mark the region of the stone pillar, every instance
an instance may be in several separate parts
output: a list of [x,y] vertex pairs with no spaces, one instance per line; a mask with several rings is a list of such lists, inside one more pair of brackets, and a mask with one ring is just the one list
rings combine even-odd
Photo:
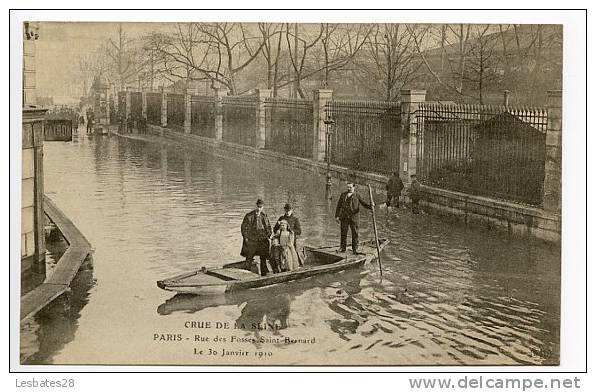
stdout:
[[265,105],[265,99],[271,97],[272,90],[268,89],[256,89],[255,95],[256,103],[256,124],[255,143],[254,147],[260,149],[264,149],[266,142],[266,128]]
[[223,97],[226,93],[224,89],[219,88],[215,88],[215,136],[215,141],[223,141]]
[[417,147],[417,123],[416,112],[420,103],[425,102],[426,90],[401,90],[401,127],[402,131],[400,147],[400,174],[404,183],[410,183],[410,176],[416,173]]
[[108,86],[105,93],[106,95],[106,118],[108,130],[112,120],[111,117],[111,111],[110,113],[111,105],[111,91]]
[[548,112],[546,142],[545,155],[545,174],[543,188],[543,210],[555,213],[560,214],[561,210],[561,194],[562,146],[562,93],[559,89],[552,91],[548,91]]
[[131,112],[131,92],[129,87],[126,87],[125,94],[125,110],[124,117],[125,125],[124,125],[126,134],[127,133],[132,133],[134,129],[129,129],[130,120]]
[[167,103],[168,105],[167,97],[167,93],[163,86],[161,86],[160,89],[161,94],[162,98],[161,111],[161,126],[165,128],[166,126],[167,128]]
[[191,132],[191,113],[192,109],[191,104],[191,97],[194,91],[194,89],[187,88],[186,91],[184,100],[185,106],[185,113],[184,130],[185,134],[190,134]]
[[112,84],[110,88],[113,92],[113,94],[112,94],[114,101],[114,108],[115,112],[117,115],[118,117],[119,109],[119,97],[118,92],[115,86],[113,85]]
[[146,121],[147,119],[147,92],[146,88],[143,88],[141,92],[142,107],[142,111],[141,115],[144,120]]
[[324,122],[326,118],[326,103],[332,99],[333,90],[323,89],[313,90],[313,154],[312,159],[321,162],[325,161],[326,141],[327,137],[326,132],[326,126]]
[[131,92],[129,87],[127,87],[125,91],[125,115],[127,119],[130,116],[131,112]]

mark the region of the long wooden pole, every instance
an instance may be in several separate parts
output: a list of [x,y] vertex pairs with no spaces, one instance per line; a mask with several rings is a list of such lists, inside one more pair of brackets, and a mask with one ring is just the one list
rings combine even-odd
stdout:
[[372,187],[371,189],[370,183],[368,186],[371,205],[371,207],[373,223],[375,239],[376,246],[377,250],[379,266],[379,270],[382,278],[382,268],[381,255],[379,242],[378,235],[375,212],[375,205],[372,192]]

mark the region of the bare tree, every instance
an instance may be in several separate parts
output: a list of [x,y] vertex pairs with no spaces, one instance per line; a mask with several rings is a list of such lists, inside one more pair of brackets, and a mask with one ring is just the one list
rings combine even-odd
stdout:
[[344,69],[354,58],[364,45],[372,30],[370,26],[359,24],[355,25],[343,24],[334,24],[324,23],[322,27],[321,43],[320,48],[322,52],[322,63],[318,72],[322,72],[322,87],[328,87],[331,73],[337,71]]
[[281,85],[293,84],[298,95],[303,98],[307,95],[302,88],[302,81],[313,76],[320,75],[322,87],[328,87],[331,74],[336,71],[345,70],[362,48],[371,30],[370,26],[362,25],[320,24],[316,29],[308,25],[303,27],[299,34],[297,25],[292,30],[289,23],[286,28],[286,39],[289,56],[294,76]]
[[396,24],[383,24],[375,26],[367,38],[363,52],[357,62],[362,82],[377,95],[382,96],[388,101],[394,101],[398,99],[400,90],[407,84],[414,80],[421,75],[418,71],[422,64],[417,58],[412,42],[413,39],[404,25]]
[[129,83],[135,80],[137,76],[139,66],[138,53],[133,46],[133,40],[128,37],[123,28],[122,23],[118,24],[117,39],[109,39],[104,48],[105,53],[112,62],[113,69],[117,78],[117,84],[121,90]]
[[278,95],[279,82],[282,77],[280,73],[280,55],[282,51],[282,36],[284,32],[285,24],[262,23],[258,23],[258,27],[264,40],[264,44],[261,53],[266,62],[267,80],[267,88],[273,90],[273,97]]
[[189,23],[187,24],[177,24],[174,32],[166,33],[155,33],[148,37],[150,45],[158,56],[164,73],[175,79],[185,78],[189,80],[210,80],[213,88],[223,84],[234,96],[237,92],[236,81],[237,75],[256,59],[265,44],[264,37],[247,29],[242,23]]
[[298,25],[294,23],[294,32],[291,32],[290,24],[286,24],[286,39],[290,60],[294,74],[292,79],[289,83],[293,83],[295,91],[301,98],[305,98],[306,95],[302,87],[301,82],[305,77],[305,67],[307,58],[310,52],[321,39],[323,32],[323,25],[320,25],[316,34],[312,35],[307,32],[299,34]]
[[209,47],[209,55],[208,59],[211,59],[210,67],[205,73],[213,80],[215,80],[227,87],[232,95],[236,95],[237,91],[236,82],[237,75],[255,60],[265,45],[266,38],[259,34],[255,34],[242,23],[210,23],[206,24],[196,24],[196,27],[202,34]]
[[412,42],[420,60],[424,65],[429,73],[436,82],[447,91],[458,94],[459,96],[472,97],[471,95],[464,93],[464,82],[465,78],[466,62],[469,52],[469,45],[471,25],[458,24],[460,25],[449,25],[439,26],[440,46],[432,51],[434,57],[438,57],[441,65],[437,66],[435,59],[429,58],[428,43],[437,40],[437,27],[433,25],[408,25],[407,29],[412,38]]
[[155,77],[160,77],[171,83],[175,83],[182,80],[185,87],[193,80],[210,80],[209,75],[205,73],[208,69],[208,63],[209,47],[202,34],[193,23],[176,23],[169,32],[154,32],[144,38],[145,43],[144,48],[146,61],[146,68],[152,81]]
[[[562,66],[561,61],[563,32],[561,26],[553,25],[512,25],[513,35],[504,30],[502,36],[510,36],[509,41],[513,43],[508,59],[510,72],[507,76],[507,82],[529,93],[528,99],[533,102],[537,99],[539,94],[543,95],[546,90],[556,88],[561,88],[560,81]],[[551,77],[545,77],[545,73],[551,73]]]
[[480,104],[484,104],[484,95],[488,83],[498,80],[500,77],[496,71],[499,65],[499,61],[497,53],[495,53],[495,48],[498,43],[498,38],[496,34],[489,33],[490,24],[474,26],[476,30],[475,38],[470,44],[470,49],[467,56],[468,60],[464,69],[463,76],[463,80],[471,84],[470,89],[478,92],[478,100]]
[[78,76],[82,86],[82,95],[85,96],[89,93],[89,89],[97,75],[103,76],[108,83],[114,83],[114,77],[112,74],[112,69],[111,64],[105,55],[103,50],[99,50],[95,52],[80,55],[78,59]]

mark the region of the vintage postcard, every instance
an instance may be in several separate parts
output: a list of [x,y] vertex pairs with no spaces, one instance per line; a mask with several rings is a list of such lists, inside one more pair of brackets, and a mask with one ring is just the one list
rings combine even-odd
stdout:
[[255,22],[219,21],[141,22],[25,21],[18,39],[23,41],[21,222],[20,365],[206,365],[265,366],[560,365],[561,355],[561,223],[563,48],[566,38],[562,24],[464,23],[404,23],[336,23],[322,15],[318,22],[298,23],[288,18]]

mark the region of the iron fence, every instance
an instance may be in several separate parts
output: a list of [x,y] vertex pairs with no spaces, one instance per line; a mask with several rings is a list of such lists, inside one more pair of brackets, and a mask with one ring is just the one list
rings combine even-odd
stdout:
[[161,126],[162,98],[162,93],[146,93],[147,107],[147,122],[152,125]]
[[142,93],[140,92],[131,92],[130,95],[130,104],[131,108],[130,111],[130,115],[134,121],[139,121],[142,117]]
[[252,97],[230,97],[223,97],[223,140],[229,142],[251,146],[255,146],[256,120],[256,100]]
[[312,157],[313,139],[313,105],[312,101],[297,99],[267,98],[265,102],[265,125],[266,129],[265,148],[287,154],[307,158]]
[[191,98],[191,133],[197,135],[205,137],[214,138],[215,136],[215,96],[205,96],[193,95]]
[[112,125],[116,125],[120,122],[119,121],[118,113],[116,109],[116,104],[114,101],[113,96],[109,101],[109,105],[110,123]]
[[167,94],[167,124],[168,128],[171,128],[176,130],[183,131],[184,127],[185,115],[185,100],[183,94]]
[[117,96],[118,102],[118,116],[121,120],[122,119],[126,117],[126,92],[118,92],[118,98]]
[[545,149],[547,122],[547,110],[540,108],[516,108],[500,106],[476,105],[444,105],[436,103],[423,103],[416,112],[417,132],[417,173],[422,183],[477,195],[487,196],[534,205],[541,205],[544,176]]
[[330,157],[332,163],[348,167],[355,170],[368,171],[387,174],[399,169],[401,129],[400,103],[392,102],[364,101],[334,100],[329,102],[326,107],[326,116],[332,119],[335,123],[332,127],[332,134],[330,138]]

